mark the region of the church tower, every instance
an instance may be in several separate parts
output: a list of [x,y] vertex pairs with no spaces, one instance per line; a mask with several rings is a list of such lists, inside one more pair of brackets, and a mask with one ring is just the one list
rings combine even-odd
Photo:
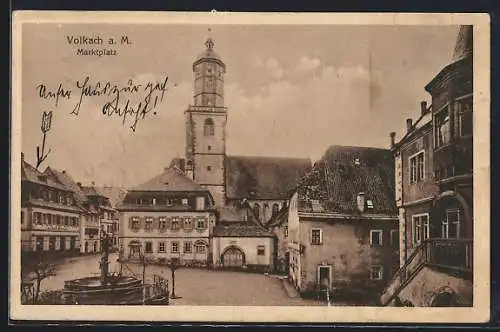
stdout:
[[186,173],[197,183],[210,190],[217,206],[223,206],[225,202],[225,156],[226,150],[225,137],[227,117],[227,109],[224,105],[224,76],[226,72],[225,65],[219,56],[215,53],[213,40],[209,37],[205,43],[205,49],[196,59],[193,64],[194,82],[194,89],[193,104],[185,111],[186,119]]

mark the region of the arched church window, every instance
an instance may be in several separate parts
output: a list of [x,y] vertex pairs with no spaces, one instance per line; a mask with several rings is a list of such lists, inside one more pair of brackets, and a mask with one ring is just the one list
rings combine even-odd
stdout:
[[204,135],[207,136],[214,136],[214,123],[212,119],[211,118],[207,118],[204,123]]
[[260,216],[260,205],[257,203],[255,203],[253,209],[254,214],[256,218],[259,218]]

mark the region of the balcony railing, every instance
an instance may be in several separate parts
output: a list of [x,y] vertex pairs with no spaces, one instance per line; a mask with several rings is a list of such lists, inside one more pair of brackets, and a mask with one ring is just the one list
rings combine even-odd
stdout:
[[428,239],[419,245],[400,269],[395,274],[384,291],[382,297],[382,303],[387,305],[398,292],[417,274],[420,269],[426,265],[438,267],[456,271],[460,271],[470,273],[473,267],[473,244],[472,239]]

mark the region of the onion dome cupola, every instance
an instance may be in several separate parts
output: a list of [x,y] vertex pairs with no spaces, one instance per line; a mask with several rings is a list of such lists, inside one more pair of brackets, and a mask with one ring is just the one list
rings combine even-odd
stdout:
[[224,107],[224,76],[226,72],[226,66],[218,54],[214,50],[215,44],[211,37],[208,37],[205,43],[205,50],[199,54],[193,64],[193,70],[195,83],[194,86],[194,106],[219,107]]

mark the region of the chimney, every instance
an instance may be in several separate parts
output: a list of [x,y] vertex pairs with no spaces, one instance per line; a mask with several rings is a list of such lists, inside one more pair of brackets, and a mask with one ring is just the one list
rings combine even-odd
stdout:
[[396,133],[395,132],[391,132],[390,135],[390,147],[393,148],[394,148],[395,144],[395,137]]
[[166,171],[170,168],[168,167],[164,167],[164,172],[168,172]]
[[410,132],[412,128],[412,119],[410,118],[409,117],[406,121],[407,132]]
[[81,182],[77,182],[77,186],[80,187],[82,187],[82,183]]
[[420,106],[421,104],[421,115],[425,115],[427,112],[427,102],[425,101],[421,101]]
[[63,170],[62,173],[65,174],[66,174],[66,170]]
[[365,196],[363,192],[360,192],[357,197],[357,206],[359,211],[362,212],[364,211],[365,205]]
[[91,183],[92,187],[95,187],[95,182],[93,180]]

